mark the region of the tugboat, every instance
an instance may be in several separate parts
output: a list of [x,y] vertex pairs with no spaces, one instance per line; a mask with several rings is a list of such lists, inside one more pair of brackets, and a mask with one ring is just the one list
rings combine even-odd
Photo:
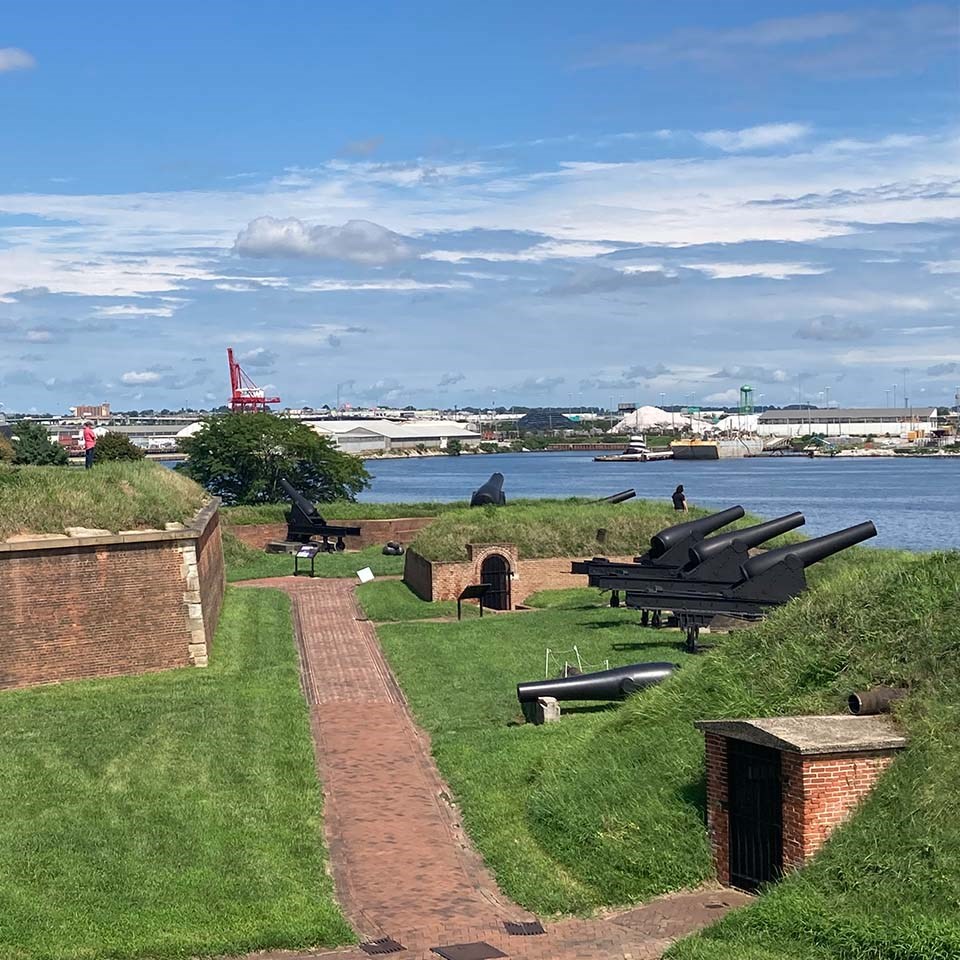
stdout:
[[642,462],[671,459],[674,453],[669,450],[651,450],[646,444],[644,436],[632,436],[625,450],[621,453],[616,455],[601,455],[593,458],[595,462]]

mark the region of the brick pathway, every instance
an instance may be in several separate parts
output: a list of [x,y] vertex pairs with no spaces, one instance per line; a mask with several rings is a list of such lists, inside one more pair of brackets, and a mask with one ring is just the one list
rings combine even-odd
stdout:
[[[570,919],[548,924],[546,935],[527,937],[507,936],[501,922],[535,919],[505,898],[462,831],[457,812],[433,763],[426,734],[417,727],[381,652],[372,624],[359,619],[351,581],[286,577],[249,582],[244,585],[281,588],[293,598],[304,690],[310,709],[316,757],[325,792],[325,828],[338,900],[363,941],[391,937],[408,949],[388,955],[399,960],[438,960],[429,948],[445,944],[486,941],[516,960],[595,960],[602,958],[656,959],[673,940],[706,925],[750,899],[732,890],[712,889],[664,897],[629,912],[603,919]],[[353,960],[368,956],[357,948],[329,953],[275,952],[255,955],[262,960],[326,957]]]

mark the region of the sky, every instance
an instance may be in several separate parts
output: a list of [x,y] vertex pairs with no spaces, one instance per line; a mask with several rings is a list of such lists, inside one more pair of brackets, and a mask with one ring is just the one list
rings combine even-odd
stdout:
[[567,2],[563,0],[326,4],[288,0],[144,0],[140,3],[9,0],[0,29],[0,410],[64,412],[70,405],[108,401],[117,409],[217,406],[229,398],[226,347],[233,346],[249,374],[291,406],[331,404],[432,406],[670,404],[732,404],[744,382],[763,405],[798,401],[860,407],[911,404],[951,404],[960,379],[960,136],[957,3],[898,2]]

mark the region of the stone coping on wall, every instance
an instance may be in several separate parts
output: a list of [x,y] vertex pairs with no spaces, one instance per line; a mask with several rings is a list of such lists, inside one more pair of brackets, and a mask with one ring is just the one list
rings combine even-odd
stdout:
[[803,755],[843,754],[899,750],[906,746],[907,740],[889,716],[828,715],[824,716],[799,716],[712,721],[699,721],[694,724],[698,730],[731,739],[745,741],[781,751]]
[[0,542],[0,554],[26,551],[59,550],[71,548],[166,541],[181,541],[199,538],[220,507],[220,499],[215,497],[197,511],[188,524],[173,524],[177,529],[149,529],[116,533],[92,531],[90,535],[71,536],[64,534],[48,534],[28,535],[22,538]]

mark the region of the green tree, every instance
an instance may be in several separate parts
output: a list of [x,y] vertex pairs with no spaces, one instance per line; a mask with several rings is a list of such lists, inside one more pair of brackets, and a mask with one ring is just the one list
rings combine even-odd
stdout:
[[207,420],[196,434],[181,441],[181,448],[190,458],[177,468],[229,504],[252,504],[284,501],[286,497],[278,482],[284,477],[307,498],[319,502],[355,498],[356,494],[369,484],[370,477],[359,458],[338,451],[330,441],[299,421],[281,418],[269,413],[230,413]]
[[41,423],[23,422],[16,425],[14,437],[14,463],[30,465],[67,465],[69,461],[66,450],[59,444],[50,440],[47,430]]
[[134,461],[144,459],[145,451],[132,442],[128,435],[117,432],[108,432],[98,439],[95,449],[95,462],[118,461]]
[[0,434],[0,463],[11,463],[14,459],[15,453],[12,445],[5,435]]
[[450,456],[459,456],[462,452],[462,448],[460,440],[457,438],[450,438],[446,445],[446,453]]

